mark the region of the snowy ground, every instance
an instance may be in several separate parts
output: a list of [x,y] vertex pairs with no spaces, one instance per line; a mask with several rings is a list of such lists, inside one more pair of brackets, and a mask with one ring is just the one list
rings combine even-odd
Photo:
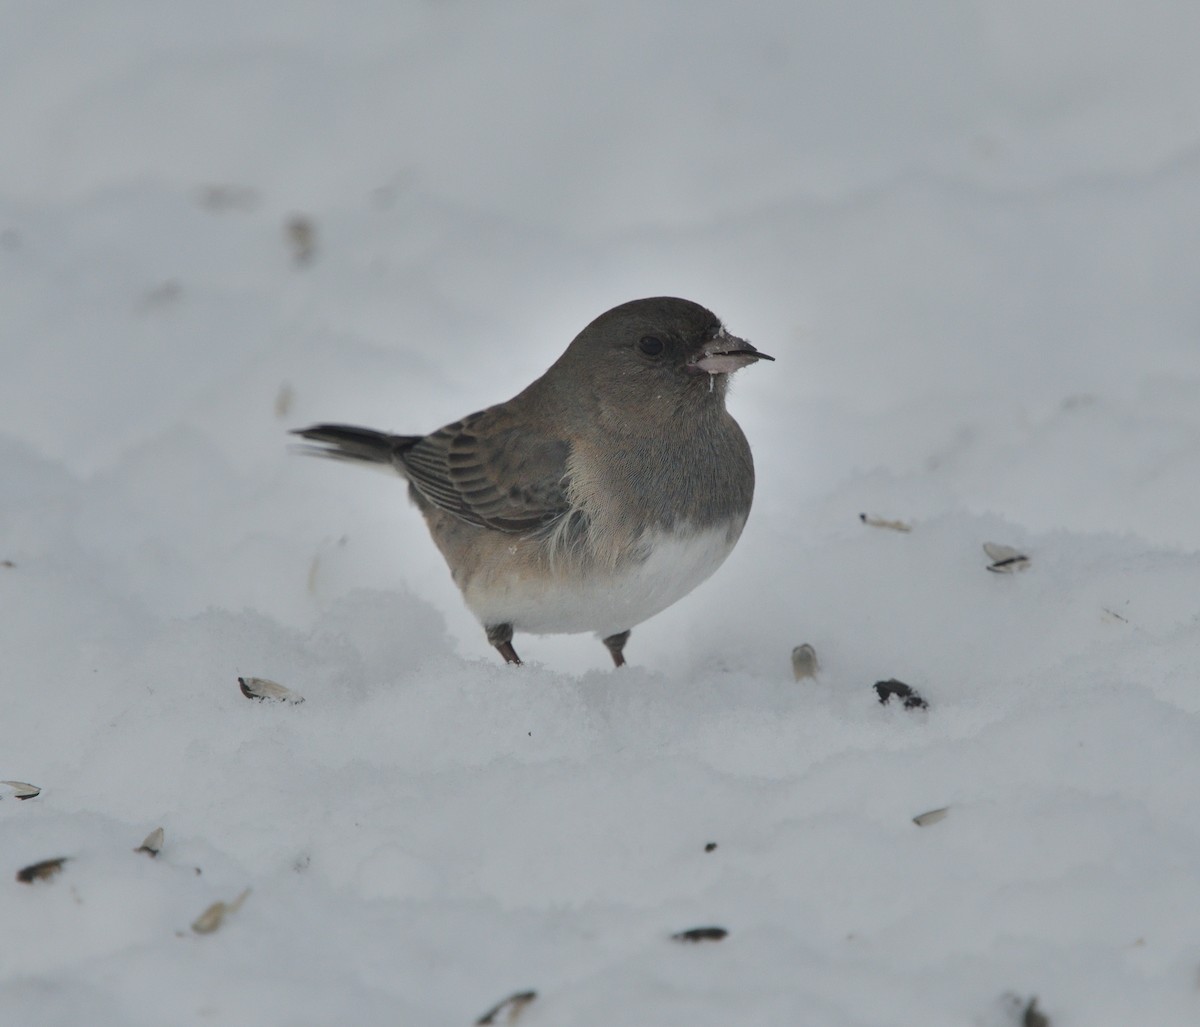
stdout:
[[[1012,1027],[1033,995],[1054,1027],[1200,1023],[1200,288],[1200,9],[1191,3],[1060,2],[663,4],[82,2],[11,5],[0,40],[0,604],[0,777],[42,787],[28,802],[0,786],[0,1023],[7,1025],[468,1025],[509,993],[535,988],[520,1027],[807,1025],[826,1027]],[[744,541],[713,581],[635,633],[621,674],[591,638],[523,639],[524,669],[499,666],[395,479],[288,455],[284,430],[322,418],[420,432],[512,394],[543,370],[584,322],[618,301],[664,292],[700,300],[779,361],[740,373],[731,405],[755,447],[760,489]],[[304,705],[247,702],[238,675],[268,676],[303,694]],[[879,705],[871,684],[894,676],[918,689],[928,710]],[[1013,575],[987,573],[983,542],[1019,546],[1032,565]],[[811,642],[823,663],[817,681],[793,681],[789,652]],[[251,892],[211,935],[190,927],[206,907]],[[60,855],[71,858],[52,879],[18,883],[18,869]],[[725,940],[682,945],[671,934],[709,924],[728,929]],[[911,522],[909,534],[862,525],[859,512]],[[131,851],[158,825],[166,837],[157,860]],[[947,818],[918,828],[911,817],[942,806]]]

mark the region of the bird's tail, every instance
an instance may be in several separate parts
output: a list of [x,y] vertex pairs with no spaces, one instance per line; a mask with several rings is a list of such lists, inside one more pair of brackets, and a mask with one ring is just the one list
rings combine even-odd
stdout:
[[294,430],[290,433],[319,444],[315,445],[296,447],[302,452],[312,455],[355,462],[375,463],[396,466],[396,457],[418,441],[421,436],[402,436],[349,425],[322,424],[303,429]]

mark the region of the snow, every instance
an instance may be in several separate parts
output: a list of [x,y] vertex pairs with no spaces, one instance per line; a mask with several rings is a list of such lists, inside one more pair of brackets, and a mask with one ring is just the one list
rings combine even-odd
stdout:
[[[509,994],[535,988],[520,1025],[1009,1026],[1033,995],[1054,1026],[1200,1023],[1200,825],[1194,809],[1200,759],[1200,290],[1200,9],[1195,4],[986,0],[947,5],[635,3],[133,2],[16,4],[0,37],[0,357],[1,778],[40,785],[36,799],[0,796],[0,1024],[467,1025]],[[778,362],[738,372],[730,402],[755,451],[759,491],[742,542],[710,582],[634,632],[621,673],[591,637],[517,638],[526,667],[503,667],[466,609],[397,479],[289,455],[286,429],[326,419],[408,432],[428,430],[519,391],[596,315],[617,302],[662,293],[700,300]],[[246,700],[238,676],[268,677],[304,696],[302,705]],[[879,704],[872,683],[895,677],[919,691],[928,710]],[[1017,547],[1029,569],[992,575],[983,543]],[[790,650],[807,641],[821,660],[816,680],[793,680]],[[20,884],[18,869],[69,856],[53,878]],[[251,890],[211,935],[190,925]],[[725,940],[681,945],[671,934],[712,924]],[[862,513],[912,524],[908,534],[862,524]],[[160,856],[132,852],[159,825]],[[943,806],[948,816],[922,828],[911,818]]]

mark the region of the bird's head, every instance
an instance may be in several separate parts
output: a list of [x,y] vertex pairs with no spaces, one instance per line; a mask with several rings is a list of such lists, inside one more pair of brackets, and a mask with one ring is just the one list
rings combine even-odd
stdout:
[[684,404],[722,404],[731,373],[758,360],[774,360],[746,341],[729,333],[711,311],[693,302],[670,296],[629,301],[598,316],[575,338],[557,366],[586,382],[591,393],[607,408],[651,410]]

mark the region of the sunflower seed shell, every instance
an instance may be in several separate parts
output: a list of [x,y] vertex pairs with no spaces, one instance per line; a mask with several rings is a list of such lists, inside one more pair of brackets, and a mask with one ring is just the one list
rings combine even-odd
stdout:
[[264,678],[252,677],[238,677],[239,688],[247,699],[271,700],[296,704],[304,702],[304,697],[276,682]]

